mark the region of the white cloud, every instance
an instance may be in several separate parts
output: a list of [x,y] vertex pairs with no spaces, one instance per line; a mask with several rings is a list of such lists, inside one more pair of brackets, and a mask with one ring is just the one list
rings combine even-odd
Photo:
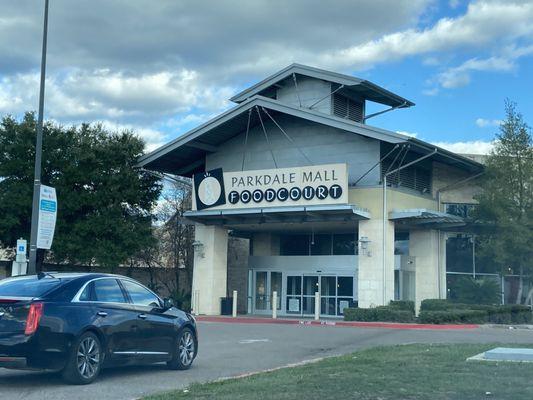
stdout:
[[462,154],[475,154],[484,155],[489,154],[494,147],[494,142],[488,141],[477,140],[475,141],[446,142],[433,142],[434,145],[438,146],[455,153]]
[[533,32],[533,2],[516,2],[478,1],[468,5],[466,13],[456,18],[443,18],[431,27],[424,29],[409,29],[385,35],[378,39],[361,44],[328,53],[318,57],[324,65],[343,66],[368,67],[377,63],[395,61],[411,56],[425,54],[438,51],[449,51],[460,48],[482,48],[500,41],[532,36]]
[[475,123],[478,127],[482,128],[489,127],[496,127],[500,126],[503,122],[502,120],[496,119],[492,119],[476,118]]
[[411,137],[416,138],[418,135],[418,133],[416,133],[405,131],[396,131],[396,133]]

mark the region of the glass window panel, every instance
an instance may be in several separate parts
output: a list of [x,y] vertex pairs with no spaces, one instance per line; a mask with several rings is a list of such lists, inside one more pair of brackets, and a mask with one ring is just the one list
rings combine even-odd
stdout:
[[272,294],[275,290],[277,293],[277,309],[281,309],[282,281],[282,273],[280,272],[271,272],[271,299],[273,298],[273,294]]
[[322,276],[321,279],[321,296],[335,296],[336,294],[336,277],[332,276]]
[[311,237],[311,255],[331,255],[332,250],[331,246],[332,236],[331,234],[317,234]]
[[301,295],[301,289],[302,277],[300,276],[287,276],[287,295]]
[[316,276],[304,276],[303,281],[303,294],[306,295],[310,296],[314,296],[316,294],[314,293],[318,291],[318,277]]
[[338,286],[337,290],[338,296],[344,296],[353,297],[353,277],[338,277]]
[[94,281],[94,290],[96,301],[105,302],[126,303],[122,290],[119,285],[116,279],[101,279]]
[[397,255],[409,255],[409,232],[405,232],[395,231],[395,235],[394,254]]
[[258,310],[267,310],[267,272],[256,272],[256,291],[255,308]]
[[303,314],[313,315],[315,311],[315,300],[314,296],[312,297],[303,297]]
[[309,255],[309,235],[280,235],[280,255],[287,256],[294,256]]
[[449,237],[446,243],[446,270],[449,272],[464,272],[473,273],[473,252],[472,241],[470,237],[461,235],[456,236],[458,237]]
[[158,298],[151,292],[145,288],[138,284],[128,280],[122,280],[122,284],[123,284],[131,299],[134,304],[139,305],[151,307],[160,307],[161,305]]
[[336,302],[334,297],[331,298],[327,297],[325,298],[321,298],[321,314],[326,315],[332,315],[332,316],[336,315]]
[[357,254],[357,250],[356,241],[357,233],[349,233],[347,234],[334,234],[332,238],[333,240],[333,255],[353,255]]

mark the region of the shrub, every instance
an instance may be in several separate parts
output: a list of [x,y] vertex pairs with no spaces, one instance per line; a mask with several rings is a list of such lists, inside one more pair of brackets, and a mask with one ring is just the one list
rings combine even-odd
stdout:
[[488,278],[480,279],[475,279],[471,277],[462,276],[456,283],[454,290],[454,298],[453,300],[459,303],[476,304],[493,304],[498,302],[500,298],[500,288],[498,283],[493,279]]
[[444,299],[426,299],[421,302],[421,306],[420,310],[423,311],[428,311],[447,310],[454,307],[452,305],[448,300]]
[[414,301],[400,300],[396,301],[390,301],[389,306],[390,307],[396,309],[408,311],[412,312],[414,315],[415,311],[415,305]]
[[388,306],[379,306],[381,307],[369,308],[348,308],[344,309],[344,320],[347,321],[382,322],[412,322],[414,319],[414,313],[410,311]]
[[439,324],[454,323],[485,323],[488,319],[488,315],[487,311],[479,310],[438,310],[434,311],[421,311],[417,320],[421,323]]

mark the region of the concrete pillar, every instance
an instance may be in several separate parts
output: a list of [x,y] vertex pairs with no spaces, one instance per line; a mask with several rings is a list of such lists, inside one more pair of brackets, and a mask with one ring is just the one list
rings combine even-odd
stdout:
[[195,239],[200,245],[195,248],[192,292],[197,298],[193,299],[193,305],[196,305],[198,309],[193,311],[197,314],[210,315],[220,315],[220,297],[226,297],[227,281],[227,265],[228,233],[226,229],[218,226],[209,226],[197,224],[195,230]]
[[[358,304],[360,308],[367,308],[382,305],[387,305],[389,301],[394,299],[394,222],[386,221],[385,235],[383,239],[383,221],[380,219],[371,219],[369,220],[359,221],[359,239],[366,236],[370,242],[368,245],[368,254],[364,254],[359,245],[358,268]],[[385,271],[383,271],[383,256],[385,256]],[[383,254],[383,240],[385,240],[385,254]]]
[[[439,295],[439,232],[435,230],[411,230],[409,240],[409,255],[415,257],[415,306],[418,313],[422,299],[437,299],[442,292],[442,281],[441,283],[441,292]],[[442,280],[442,270],[440,276]]]

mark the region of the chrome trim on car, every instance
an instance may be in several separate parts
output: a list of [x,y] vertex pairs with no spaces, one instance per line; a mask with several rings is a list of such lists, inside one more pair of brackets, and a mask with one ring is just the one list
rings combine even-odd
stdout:
[[170,353],[166,352],[162,352],[144,351],[119,351],[117,352],[113,352],[113,354],[120,355],[167,355]]

